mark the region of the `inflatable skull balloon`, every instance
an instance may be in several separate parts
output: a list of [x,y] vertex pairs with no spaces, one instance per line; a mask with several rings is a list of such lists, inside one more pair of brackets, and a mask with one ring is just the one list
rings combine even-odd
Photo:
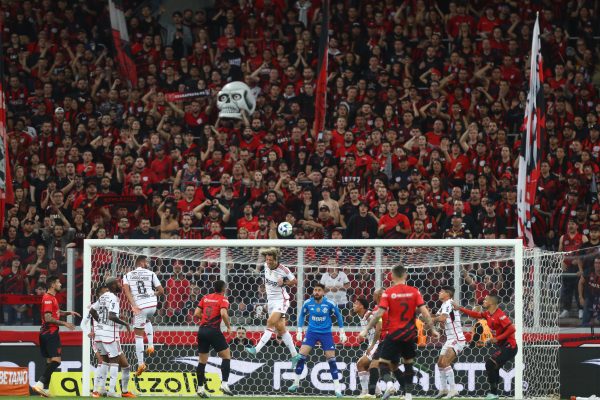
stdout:
[[221,118],[242,119],[241,114],[242,110],[246,111],[248,116],[252,115],[255,110],[256,104],[255,98],[249,87],[244,82],[235,81],[225,85],[217,95],[217,105],[220,111],[218,116]]

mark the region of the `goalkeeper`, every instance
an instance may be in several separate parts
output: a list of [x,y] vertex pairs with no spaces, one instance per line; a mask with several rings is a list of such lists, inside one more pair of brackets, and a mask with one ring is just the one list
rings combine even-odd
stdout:
[[325,291],[325,286],[319,283],[314,285],[311,298],[304,302],[298,318],[298,327],[296,337],[297,340],[302,340],[302,332],[305,316],[308,315],[309,319],[308,328],[299,353],[296,357],[298,360],[295,370],[296,375],[293,385],[287,389],[291,392],[296,392],[300,384],[300,379],[307,357],[317,342],[321,344],[330,367],[330,371],[334,384],[334,388],[336,397],[342,397],[339,379],[339,374],[335,357],[335,345],[333,340],[331,315],[335,314],[340,330],[340,343],[345,343],[347,339],[344,329],[342,316],[337,304],[324,297]]

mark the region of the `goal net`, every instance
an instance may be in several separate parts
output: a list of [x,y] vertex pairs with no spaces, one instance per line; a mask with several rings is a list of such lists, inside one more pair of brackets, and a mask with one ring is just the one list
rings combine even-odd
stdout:
[[[139,377],[131,377],[129,389],[143,395],[194,395],[196,390],[195,370],[197,363],[196,335],[198,327],[192,316],[200,298],[211,291],[213,282],[219,279],[227,280],[231,320],[234,328],[230,344],[232,351],[230,386],[238,395],[284,395],[294,376],[289,351],[279,338],[273,338],[257,356],[249,356],[243,348],[257,342],[265,328],[267,316],[267,302],[263,280],[263,261],[259,250],[264,247],[279,247],[280,262],[289,268],[299,280],[297,286],[291,289],[292,302],[289,311],[288,329],[295,333],[299,308],[316,282],[325,282],[329,290],[327,296],[340,305],[349,339],[345,345],[340,344],[335,332],[336,356],[344,395],[353,396],[360,394],[356,363],[368,345],[357,336],[360,331],[359,318],[352,312],[352,302],[360,296],[372,303],[373,290],[390,286],[390,270],[394,265],[402,264],[409,269],[408,283],[419,288],[430,310],[434,313],[440,308],[438,293],[442,286],[449,285],[455,288],[455,301],[470,308],[479,306],[487,293],[500,296],[502,308],[514,321],[519,349],[518,356],[501,370],[499,389],[503,395],[518,398],[551,397],[559,393],[558,343],[558,317],[562,254],[524,249],[518,240],[329,240],[323,241],[291,240],[86,240],[84,247],[84,306],[93,303],[95,290],[108,276],[121,277],[133,268],[137,255],[148,255],[150,268],[157,274],[165,291],[153,320],[155,354],[146,357],[147,370]],[[485,374],[485,360],[496,348],[473,328],[475,320],[463,317],[463,326],[469,344],[459,356],[454,366],[460,396],[482,397],[489,389]],[[415,367],[415,395],[432,397],[440,389],[440,377],[436,364],[445,337],[439,340],[420,337]],[[299,395],[332,395],[334,388],[322,350],[316,347],[307,361]],[[95,366],[95,359],[88,340],[84,340],[82,357],[83,371],[83,395],[88,395]],[[207,389],[211,394],[220,395],[220,359],[212,353],[207,368]],[[133,334],[121,330],[121,345],[134,371],[137,364]],[[126,320],[132,321],[131,307],[122,295],[120,312]]]

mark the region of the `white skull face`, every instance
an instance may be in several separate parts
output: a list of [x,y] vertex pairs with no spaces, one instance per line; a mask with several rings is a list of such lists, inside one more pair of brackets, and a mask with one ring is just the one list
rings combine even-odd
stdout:
[[217,105],[220,111],[218,116],[221,118],[241,119],[241,110],[245,110],[248,116],[252,115],[255,110],[256,104],[255,98],[249,87],[243,82],[236,81],[226,84],[218,94],[217,97]]

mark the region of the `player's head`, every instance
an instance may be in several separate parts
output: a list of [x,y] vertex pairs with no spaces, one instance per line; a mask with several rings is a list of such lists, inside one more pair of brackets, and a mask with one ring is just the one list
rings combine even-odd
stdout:
[[484,298],[483,303],[483,308],[487,310],[494,307],[497,307],[500,302],[500,300],[498,296],[494,294],[489,294]]
[[139,255],[135,260],[135,266],[136,268],[139,267],[147,268],[148,264],[147,260],[147,256],[143,255]]
[[226,289],[227,286],[225,281],[221,280],[218,280],[214,282],[213,287],[215,293],[225,293]]
[[380,289],[376,289],[373,294],[373,299],[374,303],[378,304],[381,298],[381,297],[385,290],[382,288],[378,288]]
[[407,271],[405,267],[401,265],[396,265],[392,270],[392,279],[394,283],[398,283],[400,281],[405,281],[407,277]]
[[365,312],[369,307],[369,303],[367,299],[363,297],[357,297],[353,304],[353,312],[356,314],[361,314]]
[[313,286],[312,295],[315,300],[320,300],[324,297],[325,291],[325,287],[324,285],[320,283],[317,283]]
[[105,284],[101,284],[98,288],[97,286],[95,293],[97,299],[98,298],[103,295],[103,294],[109,290],[107,286]]
[[46,288],[48,289],[52,289],[57,292],[61,291],[62,285],[60,279],[58,276],[49,276],[46,281]]
[[443,301],[446,301],[453,298],[455,292],[453,287],[449,286],[443,286],[440,290],[439,295],[439,299]]
[[120,282],[117,278],[113,277],[108,277],[110,278],[107,278],[104,284],[108,289],[110,292],[115,293],[120,293],[122,289]]
[[277,268],[279,263],[279,259],[280,253],[278,248],[266,248],[261,251],[261,255],[265,258],[265,261],[268,267],[273,270]]

